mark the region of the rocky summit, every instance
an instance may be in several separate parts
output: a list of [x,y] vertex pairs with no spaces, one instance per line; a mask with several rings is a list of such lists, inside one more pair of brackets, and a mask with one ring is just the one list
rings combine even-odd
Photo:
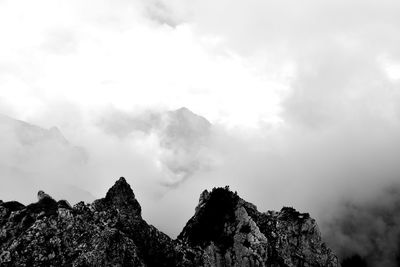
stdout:
[[273,267],[294,266],[339,266],[337,258],[323,242],[315,220],[305,213],[300,213],[292,208],[286,207],[278,212],[269,211],[265,213],[259,212],[253,204],[246,202],[228,188],[215,188],[210,192],[206,190],[202,193],[194,215],[188,222],[176,240],[172,239],[143,220],[141,216],[141,208],[130,186],[124,178],[120,178],[107,193],[105,198],[99,199],[90,204],[80,202],[72,207],[66,200],[57,201],[43,192],[39,193],[38,202],[26,206],[16,201],[6,202],[0,201],[0,266],[179,266],[269,266]]

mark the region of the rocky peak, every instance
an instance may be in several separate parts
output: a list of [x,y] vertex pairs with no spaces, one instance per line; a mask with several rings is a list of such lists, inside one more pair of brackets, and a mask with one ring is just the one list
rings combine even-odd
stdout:
[[179,266],[183,267],[196,266],[279,266],[284,267],[305,266],[338,267],[336,256],[323,244],[316,222],[307,214],[300,213],[292,208],[284,208],[279,212],[260,213],[254,205],[245,201],[227,187],[223,188],[215,188],[210,192],[206,190],[202,193],[195,214],[186,225],[177,240],[173,240],[143,220],[140,215],[141,209],[129,184],[121,177],[108,191],[105,198],[97,200],[91,204],[80,202],[72,207],[64,200],[57,201],[41,191],[38,202],[25,206],[17,202],[0,202],[0,266],[155,266],[159,267]]
[[240,198],[236,192],[230,191],[228,186],[221,188],[214,188],[211,192],[205,191],[201,194],[195,214],[188,222],[177,238],[193,246],[199,246],[205,251],[212,266],[231,266],[234,261],[236,266],[277,266],[337,266],[337,260],[334,254],[322,243],[320,233],[314,219],[310,218],[309,214],[301,213],[290,207],[285,207],[279,212],[272,212],[262,213],[258,211],[256,206]]
[[105,198],[105,202],[109,203],[118,208],[125,209],[127,208],[130,209],[140,216],[141,214],[141,207],[136,199],[133,191],[128,183],[124,177],[120,177],[115,183],[108,191]]
[[306,221],[304,220],[310,219],[310,215],[307,213],[301,213],[292,207],[283,207],[279,213],[278,212],[277,216],[280,220],[293,221]]
[[38,190],[37,198],[38,196],[38,201],[40,201],[47,198],[50,199],[52,199],[52,197],[44,192],[45,191],[40,190],[39,192]]
[[201,195],[199,204],[196,209],[196,213],[187,224],[179,236],[179,238],[193,245],[199,245],[203,247],[208,245],[212,242],[215,242],[223,248],[231,245],[231,240],[225,234],[225,223],[232,222],[235,218],[235,210],[239,198],[236,194],[230,191],[228,187],[223,188],[214,188],[211,192],[205,191]]
[[207,190],[204,190],[201,194],[199,198],[199,202],[195,209],[196,214],[200,208],[208,201],[210,194],[211,193]]

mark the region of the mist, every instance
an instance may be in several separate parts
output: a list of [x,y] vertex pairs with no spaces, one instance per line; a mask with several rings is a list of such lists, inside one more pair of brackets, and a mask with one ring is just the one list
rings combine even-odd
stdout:
[[396,185],[371,195],[369,199],[362,201],[353,199],[344,201],[337,212],[340,216],[334,216],[329,219],[328,226],[329,232],[325,235],[328,241],[341,258],[359,257],[370,266],[398,266],[400,258],[399,243],[400,228],[399,227],[399,186]]
[[0,45],[0,115],[0,196],[1,200],[16,200],[26,203],[36,201],[36,191],[43,190],[56,198],[64,198],[73,203],[101,198],[118,177],[124,176],[131,185],[142,207],[145,219],[174,238],[193,213],[201,192],[212,187],[229,185],[243,198],[257,205],[260,211],[278,210],[283,206],[292,206],[315,217],[326,240],[342,259],[358,255],[371,266],[397,266],[399,247],[398,192],[400,187],[400,40],[397,33],[400,26],[397,1],[308,1],[301,3],[290,1],[204,1],[159,0],[149,1],[103,1],[86,2],[27,1],[17,4],[11,1],[0,1],[0,31],[3,40]]

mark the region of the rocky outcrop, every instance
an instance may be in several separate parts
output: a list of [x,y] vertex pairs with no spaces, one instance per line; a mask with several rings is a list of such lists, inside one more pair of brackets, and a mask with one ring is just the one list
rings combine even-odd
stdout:
[[258,212],[254,205],[245,201],[227,188],[215,188],[210,192],[204,191],[201,195],[195,214],[186,225],[178,238],[192,246],[198,246],[202,248],[206,266],[332,266],[338,266],[337,258],[332,252],[321,240],[321,236],[316,223],[308,214],[297,212],[294,208],[285,207],[279,212],[270,211],[266,213]]
[[323,243],[316,223],[309,215],[300,213],[291,208],[284,208],[279,212],[259,213],[255,206],[243,200],[227,188],[218,188],[202,193],[194,214],[175,241],[144,221],[141,216],[141,208],[131,188],[124,178],[120,178],[107,193],[105,198],[97,200],[91,204],[79,203],[72,207],[65,200],[57,201],[41,191],[38,202],[25,206],[17,202],[0,202],[0,266],[272,266],[338,266],[336,257]]

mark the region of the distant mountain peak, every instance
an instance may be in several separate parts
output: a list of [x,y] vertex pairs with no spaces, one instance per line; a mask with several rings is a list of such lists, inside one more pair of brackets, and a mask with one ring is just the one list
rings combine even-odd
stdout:
[[59,128],[54,126],[52,127],[48,130],[49,136],[53,137],[55,140],[59,140],[61,142],[65,144],[68,144],[68,142],[67,140],[59,129]]
[[189,113],[194,114],[193,112],[186,107],[183,106],[183,107],[176,109],[176,112],[181,113]]
[[184,119],[187,120],[202,121],[202,123],[211,124],[206,118],[200,115],[195,113],[186,107],[181,107],[181,108],[174,110],[170,111],[169,113],[178,118]]
[[63,135],[60,130],[56,127],[51,127],[50,129],[46,129],[21,120],[18,120],[5,115],[0,114],[0,127],[7,129],[13,132],[18,139],[18,141],[25,145],[32,145],[43,142],[48,142],[52,141],[63,145],[67,145],[69,144],[67,140]]

